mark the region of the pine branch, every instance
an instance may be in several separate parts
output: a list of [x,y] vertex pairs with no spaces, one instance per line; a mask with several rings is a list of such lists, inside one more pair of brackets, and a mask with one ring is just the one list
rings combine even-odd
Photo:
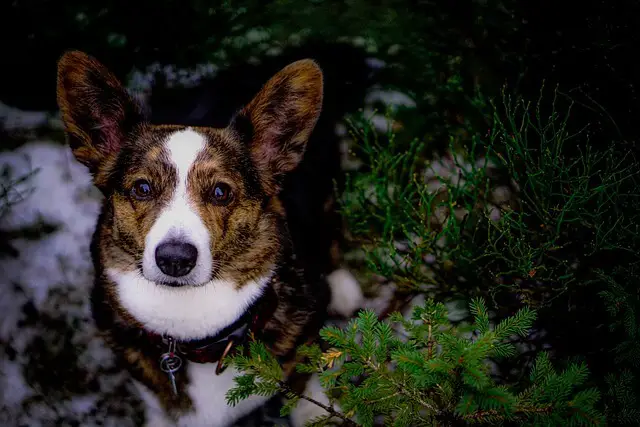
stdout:
[[399,383],[396,379],[391,376],[388,376],[381,372],[383,370],[374,364],[368,359],[365,363],[373,370],[377,372],[382,375],[396,387],[399,393],[419,403],[424,407],[432,411],[436,414],[439,414],[440,411],[434,406],[423,399],[418,393],[410,392],[407,388],[406,384]]
[[[524,336],[536,312],[524,309],[505,319],[494,328],[488,325],[484,301],[476,300],[471,305],[477,313],[478,324],[471,325],[472,330],[487,329],[476,336],[468,336],[448,323],[445,306],[430,299],[413,309],[410,322],[398,313],[391,314],[391,321],[379,321],[372,310],[364,310],[344,328],[333,326],[323,328],[321,335],[332,347],[323,352],[318,345],[300,347],[300,355],[309,360],[297,366],[300,372],[319,373],[325,387],[341,391],[338,401],[349,416],[302,393],[295,392],[283,379],[281,369],[262,343],[253,342],[248,356],[237,355],[232,359],[237,368],[249,373],[236,378],[237,387],[228,391],[229,402],[236,402],[253,394],[270,395],[280,391],[291,399],[285,406],[287,412],[303,399],[327,411],[327,419],[317,419],[319,426],[331,419],[340,419],[350,426],[358,425],[348,417],[357,414],[358,423],[372,426],[377,415],[397,425],[416,425],[417,420],[442,420],[483,421],[521,419],[560,419],[570,423],[581,420],[592,420],[596,425],[602,416],[594,407],[601,396],[595,388],[581,390],[587,378],[588,370],[585,364],[571,364],[561,373],[556,372],[545,352],[539,355],[530,375],[531,385],[518,395],[507,387],[496,384],[486,365],[486,358],[500,353],[506,357],[514,355],[503,349],[511,332]],[[391,324],[397,321],[406,328],[408,341],[401,341],[394,337]]]

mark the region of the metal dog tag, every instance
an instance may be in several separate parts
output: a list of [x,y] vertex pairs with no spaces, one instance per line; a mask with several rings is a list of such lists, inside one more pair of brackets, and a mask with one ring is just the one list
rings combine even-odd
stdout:
[[166,353],[162,354],[159,361],[161,370],[167,374],[171,383],[174,395],[178,396],[176,381],[174,374],[181,368],[182,364],[182,359],[175,353],[176,345],[175,341],[172,337],[167,338],[169,347],[168,351]]

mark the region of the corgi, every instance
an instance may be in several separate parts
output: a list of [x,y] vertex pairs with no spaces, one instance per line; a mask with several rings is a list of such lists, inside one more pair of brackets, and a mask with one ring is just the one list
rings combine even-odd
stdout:
[[[91,254],[96,274],[91,297],[92,314],[99,331],[132,377],[146,407],[146,426],[229,426],[265,403],[268,398],[255,395],[231,407],[225,397],[239,373],[223,362],[233,352],[245,351],[250,338],[262,341],[281,364],[288,381],[321,402],[328,402],[315,378],[300,377],[295,371],[297,346],[314,341],[325,320],[331,299],[358,300],[359,290],[356,280],[346,279],[339,268],[327,276],[330,262],[317,269],[313,251],[298,250],[305,227],[290,227],[291,223],[305,224],[304,218],[294,218],[305,209],[287,206],[287,178],[314,159],[305,157],[308,141],[321,114],[324,94],[323,72],[313,59],[296,60],[276,73],[223,127],[152,123],[116,77],[94,58],[80,51],[68,51],[58,62],[57,98],[68,143],[75,158],[90,170],[94,184],[105,197],[92,242]],[[307,419],[326,414],[321,407],[305,403],[298,405],[291,417],[293,425],[302,425]],[[330,200],[315,200],[313,194],[306,195],[315,205],[331,205]],[[320,199],[327,199],[329,192],[319,192]]]

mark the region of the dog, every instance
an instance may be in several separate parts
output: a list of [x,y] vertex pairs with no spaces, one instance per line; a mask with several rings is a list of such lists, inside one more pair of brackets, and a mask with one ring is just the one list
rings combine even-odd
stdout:
[[[69,146],[76,160],[88,167],[96,187],[104,194],[104,202],[92,241],[91,253],[95,270],[95,281],[91,296],[92,313],[99,331],[129,372],[146,405],[147,426],[228,426],[266,402],[267,397],[253,396],[233,406],[227,405],[225,396],[238,372],[224,364],[224,358],[235,351],[245,351],[249,339],[261,340],[281,364],[288,380],[301,392],[306,391],[323,402],[327,400],[315,378],[299,378],[295,372],[297,346],[314,341],[325,320],[330,299],[351,299],[359,290],[353,280],[341,280],[345,293],[325,273],[335,266],[335,256],[323,254],[321,263],[314,260],[316,253],[303,244],[306,220],[295,216],[305,212],[305,203],[293,203],[291,192],[305,191],[286,179],[292,176],[310,177],[309,172],[301,172],[301,164],[313,164],[314,158],[305,157],[308,141],[321,114],[324,94],[323,70],[311,59],[295,61],[274,74],[252,98],[221,127],[151,123],[117,78],[93,57],[78,51],[68,51],[58,62],[57,98]],[[306,203],[317,216],[319,205],[330,218],[331,199],[323,189],[315,199],[312,187]],[[320,407],[300,404],[291,417],[294,425],[302,425],[308,418],[324,414]]]

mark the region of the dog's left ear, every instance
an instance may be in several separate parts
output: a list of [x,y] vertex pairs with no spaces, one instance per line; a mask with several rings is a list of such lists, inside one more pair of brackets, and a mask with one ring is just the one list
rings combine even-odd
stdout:
[[296,167],[303,157],[308,139],[315,126],[322,108],[323,92],[323,74],[318,65],[312,60],[307,59],[297,61],[289,65],[272,77],[254,98],[235,118],[231,126],[248,142],[252,159],[259,169],[264,190],[273,195],[278,191],[278,178]]

